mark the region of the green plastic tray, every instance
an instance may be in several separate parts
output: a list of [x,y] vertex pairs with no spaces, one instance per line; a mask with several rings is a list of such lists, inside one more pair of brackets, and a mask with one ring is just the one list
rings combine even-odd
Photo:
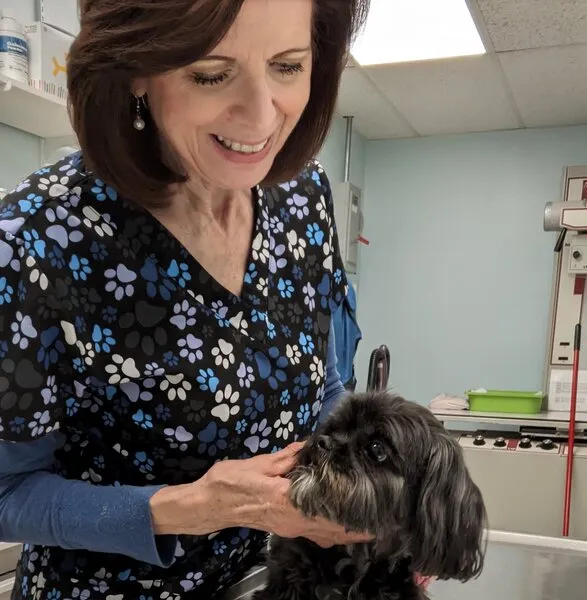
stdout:
[[540,391],[535,392],[508,390],[489,390],[483,391],[469,390],[465,392],[469,400],[469,410],[481,412],[515,413],[528,414],[536,414],[541,411],[544,394]]

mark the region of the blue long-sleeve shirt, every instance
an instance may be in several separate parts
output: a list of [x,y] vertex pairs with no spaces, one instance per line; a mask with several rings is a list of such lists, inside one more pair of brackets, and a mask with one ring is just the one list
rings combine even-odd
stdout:
[[[54,452],[64,440],[62,434],[55,432],[32,442],[0,442],[0,541],[57,546],[68,549],[84,549],[92,551],[121,554],[162,567],[168,567],[173,563],[177,537],[172,535],[155,536],[150,511],[150,497],[163,486],[95,486],[85,482],[68,480],[50,471],[54,463]],[[331,327],[327,359],[325,392],[320,419],[324,418],[344,391],[338,372],[333,328]]]

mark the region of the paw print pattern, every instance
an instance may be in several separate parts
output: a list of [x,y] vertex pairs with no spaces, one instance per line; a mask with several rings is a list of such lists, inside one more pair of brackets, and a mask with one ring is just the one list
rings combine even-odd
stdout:
[[302,220],[309,215],[308,198],[304,196],[294,193],[291,197],[287,199],[287,204],[290,208],[290,214],[298,219]]
[[45,410],[43,411],[35,412],[33,415],[33,419],[30,421],[29,426],[33,438],[41,437],[45,434],[49,433],[59,424],[57,423],[50,425],[51,419],[49,410]]
[[233,352],[234,346],[228,342],[222,339],[220,339],[217,346],[212,349],[212,356],[214,356],[216,366],[221,366],[225,369],[228,369],[235,362],[235,358]]
[[180,349],[179,353],[180,357],[185,358],[191,363],[194,363],[203,359],[203,352],[201,349],[203,345],[203,341],[190,333],[184,338],[178,339],[178,346]]
[[6,277],[0,277],[0,306],[11,303],[13,298],[14,290],[8,283]]
[[310,376],[311,381],[318,385],[320,385],[324,379],[324,365],[322,361],[318,356],[314,356],[312,362],[310,365],[311,378]]
[[123,299],[126,296],[133,296],[135,289],[133,283],[137,278],[136,273],[130,270],[123,264],[119,264],[116,269],[108,269],[105,273],[105,278],[108,280],[105,286],[106,291],[113,293],[115,299],[119,301]]
[[203,572],[192,572],[187,573],[186,578],[181,581],[181,586],[186,592],[191,590],[198,586],[202,585],[204,583],[203,576]]
[[231,417],[237,415],[240,411],[240,407],[238,403],[240,395],[239,391],[233,389],[232,385],[229,384],[222,390],[217,391],[215,395],[215,400],[217,404],[211,411],[211,414],[219,419],[223,422],[227,422]]
[[244,444],[253,454],[257,453],[259,449],[266,449],[270,443],[268,437],[273,429],[268,426],[267,419],[263,419],[262,421],[253,423],[250,432],[251,435],[245,440]]
[[32,319],[29,315],[25,315],[18,310],[16,313],[16,320],[12,323],[10,328],[13,334],[12,339],[12,343],[18,346],[22,350],[26,350],[29,346],[29,344],[33,339],[37,337],[37,331],[33,325]]
[[108,198],[111,200],[116,200],[118,196],[116,191],[112,187],[108,186],[100,179],[96,179],[92,188],[91,187],[91,191],[99,202],[104,202]]
[[110,375],[108,383],[112,385],[121,384],[140,377],[140,373],[136,367],[135,362],[133,358],[125,358],[115,353],[112,357],[112,363],[106,366],[105,369],[106,373]]
[[210,456],[215,456],[218,452],[226,449],[228,445],[226,439],[229,433],[226,428],[219,428],[215,422],[210,422],[206,428],[199,433],[197,437],[200,442],[198,449],[198,452],[202,454],[206,453]]
[[168,399],[172,402],[176,400],[185,401],[187,398],[188,394],[192,389],[192,384],[184,378],[186,377],[181,373],[174,375],[165,375],[165,378],[161,382],[159,387],[162,392],[166,393]]
[[112,237],[114,234],[113,227],[109,215],[100,213],[92,207],[86,206],[82,209],[83,217],[83,223],[87,228],[91,229],[100,237]]
[[[288,182],[253,189],[255,216],[242,286],[237,295],[221,285],[154,216],[134,205],[89,170],[79,152],[56,164],[39,170],[18,186],[0,205],[0,339],[0,390],[4,391],[0,421],[0,436],[15,441],[40,439],[60,427],[66,439],[59,453],[60,466],[88,486],[179,485],[199,480],[216,462],[250,458],[276,451],[316,429],[325,395],[330,317],[346,293],[344,266],[336,252],[332,199],[323,170],[314,161]],[[99,554],[25,545],[19,596],[61,600],[176,600],[193,595],[210,596],[221,592],[265,545],[266,537],[261,531],[234,528],[203,536],[180,536],[175,546],[174,564],[162,582],[159,568],[117,554],[114,561]],[[56,567],[66,561],[70,568],[66,577]]]
[[192,306],[188,300],[184,300],[180,303],[176,303],[173,308],[174,315],[171,317],[170,322],[182,331],[188,328],[194,327],[196,324],[196,314],[197,310],[195,306]]
[[288,440],[294,430],[294,424],[292,421],[293,412],[289,411],[281,411],[280,417],[275,423],[274,427],[277,432],[276,434],[277,438],[281,438],[284,440]]
[[237,375],[239,379],[239,385],[243,388],[250,388],[252,383],[255,381],[254,371],[252,366],[247,365],[242,361],[237,372]]
[[164,433],[171,449],[177,448],[184,453],[188,448],[188,443],[192,441],[194,436],[182,426],[178,426],[177,428],[165,428]]
[[70,260],[69,266],[75,280],[78,281],[86,281],[89,275],[92,271],[90,264],[89,259],[84,257],[80,257],[74,254]]
[[303,426],[307,423],[311,415],[309,405],[306,403],[304,403],[297,412],[297,416],[298,424]]

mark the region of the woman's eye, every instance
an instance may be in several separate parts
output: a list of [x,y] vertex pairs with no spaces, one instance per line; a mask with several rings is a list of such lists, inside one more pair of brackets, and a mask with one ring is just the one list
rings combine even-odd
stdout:
[[284,75],[293,75],[304,71],[304,66],[300,63],[277,63],[276,65],[280,73]]
[[[197,85],[204,86],[210,86],[219,84],[225,81],[229,76],[229,72],[222,72],[224,73],[216,74],[193,73],[193,78]],[[276,63],[276,66],[280,74],[286,76],[290,76],[304,71],[304,66],[300,63]]]
[[377,462],[384,462],[388,458],[388,454],[386,448],[381,442],[375,441],[369,444],[368,449],[368,453],[371,459]]
[[194,73],[193,78],[196,84],[204,86],[209,85],[214,85],[224,82],[228,76],[227,72],[219,74],[214,74]]

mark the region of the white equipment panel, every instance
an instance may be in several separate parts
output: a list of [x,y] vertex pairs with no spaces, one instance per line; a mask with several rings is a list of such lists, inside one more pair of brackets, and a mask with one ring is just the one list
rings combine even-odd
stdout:
[[[492,436],[465,434],[459,437],[459,443],[463,449],[466,463],[473,479],[482,492],[487,508],[490,528],[513,532],[558,537],[562,534],[567,444],[547,439],[538,439]],[[587,446],[575,446],[570,528],[570,537],[587,541]]]

